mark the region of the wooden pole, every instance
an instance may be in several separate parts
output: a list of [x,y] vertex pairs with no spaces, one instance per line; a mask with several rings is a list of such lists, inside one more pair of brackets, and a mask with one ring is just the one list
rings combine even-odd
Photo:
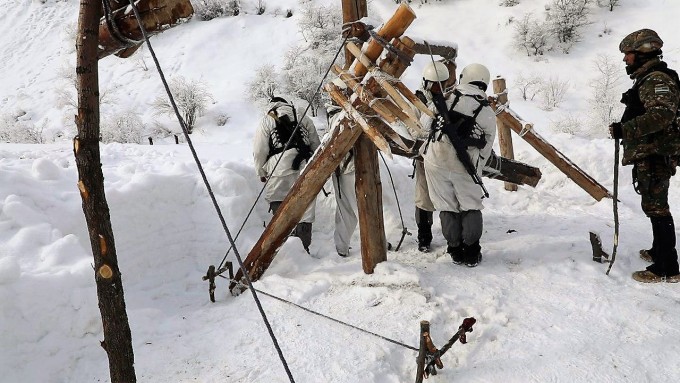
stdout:
[[[401,36],[415,19],[416,15],[407,3],[402,2],[394,14],[381,28],[376,34],[388,42],[393,38]],[[381,44],[374,39],[371,39],[363,53],[370,61],[375,62],[382,52],[383,48]],[[367,73],[367,69],[362,63],[357,61],[354,67],[354,73],[358,78],[362,78]]]
[[[128,12],[129,2],[125,0],[125,4],[119,1],[119,5],[113,7],[111,27],[104,16],[99,20],[99,37],[98,58],[101,59],[109,55],[118,53],[119,56],[124,58],[129,56],[139,47],[143,37],[138,21],[132,11]],[[150,37],[182,23],[192,16],[194,12],[193,8],[189,0],[141,0],[136,3],[141,18],[141,22]]]
[[376,265],[386,260],[386,253],[387,249],[385,237],[383,213],[382,208],[382,187],[380,179],[378,156],[375,146],[364,134],[357,141],[354,146],[355,154],[355,183],[359,221],[361,245],[362,263],[363,270],[367,274],[372,274]]
[[415,383],[423,383],[424,373],[425,361],[427,346],[426,338],[429,333],[430,329],[430,325],[428,321],[420,321],[420,333],[419,352],[417,358],[417,373]]
[[[500,119],[497,119],[497,125],[500,154],[502,157],[514,160],[514,150],[512,142],[512,138],[510,128],[505,125]],[[499,105],[506,105],[508,101],[506,83],[505,79],[500,77],[493,80],[493,89]],[[518,189],[517,185],[512,183],[504,182],[504,188],[508,191],[517,191]]]
[[136,383],[131,332],[126,311],[121,275],[118,263],[108,204],[106,200],[99,145],[100,121],[97,46],[97,28],[101,14],[101,1],[81,0],[76,43],[77,62],[76,67],[76,83],[78,98],[78,113],[75,120],[79,134],[74,138],[74,154],[79,176],[78,184],[91,245],[97,294],[102,321],[104,338],[101,344],[108,356],[110,378],[113,383]]
[[[367,16],[367,4],[366,0],[342,0],[343,28],[344,29],[352,23],[361,19],[362,18]],[[345,47],[345,68],[349,68],[353,60],[352,55],[349,54]],[[343,36],[352,35],[352,30],[347,30],[343,32]]]
[[587,174],[553,146],[546,141],[541,136],[534,132],[531,124],[523,124],[520,118],[506,106],[503,110],[499,110],[495,99],[491,97],[491,102],[493,107],[497,114],[497,118],[526,141],[555,166],[590,195],[598,201],[605,197],[611,198],[612,196],[610,192]]

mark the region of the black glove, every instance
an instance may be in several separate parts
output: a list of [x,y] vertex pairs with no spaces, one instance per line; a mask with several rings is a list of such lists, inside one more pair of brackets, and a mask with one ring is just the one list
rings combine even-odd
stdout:
[[621,139],[623,138],[623,134],[622,125],[620,122],[615,122],[611,124],[610,124],[609,128],[611,137],[614,139]]

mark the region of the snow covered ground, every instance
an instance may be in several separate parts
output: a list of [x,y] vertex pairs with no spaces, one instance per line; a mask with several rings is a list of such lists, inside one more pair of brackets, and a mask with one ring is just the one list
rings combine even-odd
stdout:
[[[369,276],[362,272],[357,232],[350,258],[337,257],[332,241],[334,197],[318,196],[311,254],[306,254],[296,237],[288,240],[256,287],[305,307],[416,348],[420,320],[431,321],[434,343],[441,347],[468,315],[478,321],[465,346],[457,344],[443,358],[444,368],[431,382],[680,382],[680,286],[636,284],[629,274],[646,266],[636,253],[651,244],[650,226],[631,187],[630,168],[621,169],[619,207],[621,230],[618,260],[607,277],[604,265],[592,263],[588,231],[600,232],[607,250],[612,246],[613,222],[611,199],[597,202],[515,135],[516,159],[540,168],[544,176],[536,188],[522,187],[515,193],[505,192],[501,181],[485,180],[491,196],[484,204],[483,264],[473,269],[452,265],[436,219],[433,253],[418,253],[413,235]],[[77,1],[5,1],[0,19],[0,112],[22,111],[21,121],[46,124],[47,145],[0,144],[0,382],[97,382],[109,380],[107,357],[99,343],[103,338],[94,282],[89,241],[77,186],[77,173],[70,141],[75,130],[71,110],[57,106],[57,90],[64,81],[59,69],[75,62],[72,32],[78,9]],[[137,378],[141,382],[288,382],[287,378],[250,293],[230,297],[225,280],[218,280],[217,303],[210,303],[203,276],[209,264],[218,264],[229,246],[187,146],[167,141],[154,145],[102,144],[102,162],[134,346]],[[511,106],[544,137],[609,190],[613,189],[613,142],[605,137],[605,127],[567,132],[557,124],[569,117],[587,120],[597,54],[606,54],[619,64],[618,43],[629,32],[644,27],[656,29],[665,41],[664,53],[671,67],[680,68],[680,45],[673,28],[680,3],[663,0],[626,0],[612,12],[593,7],[592,22],[568,55],[554,51],[535,59],[512,47],[512,22],[531,9],[540,17],[545,1],[525,0],[515,7],[500,7],[497,0],[464,0],[412,6],[419,17],[407,31],[414,37],[458,43],[460,67],[479,61],[509,81]],[[268,62],[279,66],[286,48],[299,41],[297,14],[287,20],[274,7],[300,9],[295,0],[278,1],[265,15],[246,14],[204,22],[195,20],[151,39],[165,73],[205,81],[215,99],[191,136],[232,234],[236,233],[261,187],[252,165],[251,139],[261,112],[246,99],[246,85],[257,67]],[[296,382],[402,382],[414,380],[416,352],[259,295]],[[137,60],[110,57],[100,61],[100,86],[111,90],[116,100],[104,114],[128,108],[137,110],[148,122],[156,120],[148,106],[163,88],[154,68],[144,71]],[[383,172],[383,198],[388,241],[396,244],[401,232],[399,206],[408,229],[415,234],[410,160],[388,161],[400,203],[398,207],[385,167]],[[570,81],[565,101],[552,111],[541,110],[539,101],[523,101],[512,80],[534,73]],[[237,241],[244,257],[271,216],[261,200]],[[397,6],[391,0],[373,0],[368,11],[373,19],[387,19]],[[426,57],[418,57],[403,78],[415,89]],[[676,217],[680,215],[680,177],[671,182],[670,202]],[[225,113],[232,117],[225,126],[216,126],[215,117]],[[322,130],[324,117],[314,119]]]

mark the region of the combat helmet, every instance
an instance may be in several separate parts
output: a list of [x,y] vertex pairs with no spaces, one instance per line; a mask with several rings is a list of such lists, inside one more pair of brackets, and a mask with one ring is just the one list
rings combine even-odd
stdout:
[[650,29],[642,29],[631,33],[622,40],[619,46],[619,50],[623,53],[633,52],[646,53],[651,53],[660,50],[663,45],[663,41],[656,32]]

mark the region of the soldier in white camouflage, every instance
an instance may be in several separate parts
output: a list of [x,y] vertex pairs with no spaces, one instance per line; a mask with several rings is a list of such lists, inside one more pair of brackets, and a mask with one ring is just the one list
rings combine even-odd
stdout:
[[668,191],[671,176],[675,174],[680,150],[680,135],[677,124],[676,117],[680,99],[680,81],[676,72],[668,68],[667,64],[662,61],[662,52],[663,40],[651,29],[642,29],[628,35],[621,42],[619,48],[623,55],[627,73],[634,82],[632,88],[623,94],[621,102],[627,106],[621,121],[610,125],[610,132],[613,138],[622,139],[623,151],[622,165],[633,165],[633,182],[636,192],[641,195],[642,210],[652,223],[653,242],[652,249],[640,251],[641,258],[653,262],[644,270],[634,272],[632,276],[636,281],[647,283],[660,282],[676,282],[680,281],[674,222],[668,205]]

